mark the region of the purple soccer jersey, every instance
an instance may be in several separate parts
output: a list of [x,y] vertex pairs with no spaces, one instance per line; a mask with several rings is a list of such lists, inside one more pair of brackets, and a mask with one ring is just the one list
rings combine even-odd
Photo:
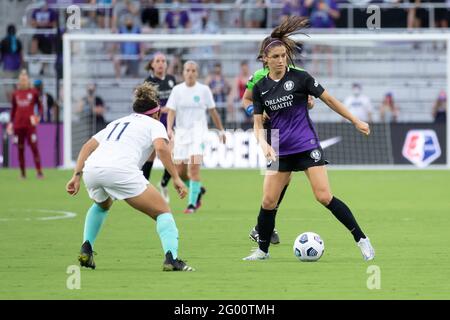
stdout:
[[189,16],[187,12],[188,11],[183,10],[181,11],[168,11],[165,18],[165,21],[169,29],[176,29],[182,27],[182,28],[186,28],[189,22]]
[[275,150],[278,150],[278,156],[284,156],[302,152],[320,147],[319,139],[316,133],[307,108],[308,94],[317,98],[324,92],[324,88],[311,76],[305,71],[294,68],[287,68],[286,74],[279,81],[275,81],[266,76],[257,83],[253,89],[254,114],[261,114],[265,111],[271,119],[272,138],[271,143]]
[[[154,84],[158,87],[158,97],[161,107],[165,107],[168,99],[173,88],[176,84],[176,80],[174,76],[170,75],[166,75],[164,79],[161,79],[155,76],[151,75],[144,81]],[[160,122],[167,128],[167,113],[162,113],[160,118]]]
[[47,25],[56,21],[58,16],[57,17],[57,12],[52,9],[45,10],[43,9],[35,9],[32,14],[32,18],[35,19],[38,24],[38,28],[42,28],[43,25]]

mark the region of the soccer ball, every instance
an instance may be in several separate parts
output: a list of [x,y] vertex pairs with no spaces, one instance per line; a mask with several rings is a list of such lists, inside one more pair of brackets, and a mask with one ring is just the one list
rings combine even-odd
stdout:
[[306,232],[301,234],[296,238],[293,246],[293,250],[296,257],[301,261],[318,261],[323,254],[324,250],[324,242],[319,235],[313,232]]

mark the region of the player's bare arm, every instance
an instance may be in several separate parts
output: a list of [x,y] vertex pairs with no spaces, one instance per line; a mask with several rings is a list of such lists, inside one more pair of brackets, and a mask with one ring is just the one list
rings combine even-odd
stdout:
[[263,124],[263,115],[259,114],[255,114],[257,115],[254,115],[254,133],[257,140],[257,141],[261,147],[265,156],[268,160],[276,161],[276,153],[274,149],[267,142],[264,131]]
[[73,196],[77,194],[79,190],[80,186],[80,181],[85,162],[91,154],[100,144],[93,138],[89,139],[82,147],[79,153],[74,171],[73,175],[69,182],[67,183],[66,187],[66,191]]
[[366,135],[370,135],[370,129],[369,125],[365,122],[360,120],[349,112],[345,105],[339,101],[339,100],[332,96],[325,90],[319,98],[326,104],[334,111],[340,115],[354,124],[357,130]]
[[220,140],[224,145],[226,142],[226,138],[223,126],[221,122],[220,117],[216,109],[217,108],[213,108],[208,110],[211,117],[216,127],[220,132]]
[[175,166],[172,161],[171,153],[167,139],[159,138],[153,141],[154,148],[159,158],[168,172],[169,172],[173,179],[174,186],[178,193],[180,198],[182,199],[187,195],[187,190],[184,183],[179,176]]
[[252,90],[246,89],[243,95],[242,100],[242,105],[245,110],[253,103],[252,96]]
[[176,111],[172,109],[168,109],[167,124],[167,131],[169,139],[172,140],[174,136],[173,133],[173,127],[176,114]]

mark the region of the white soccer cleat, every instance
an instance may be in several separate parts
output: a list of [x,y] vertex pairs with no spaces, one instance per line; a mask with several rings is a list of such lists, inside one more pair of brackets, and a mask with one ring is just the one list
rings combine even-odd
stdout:
[[161,182],[158,183],[158,188],[165,201],[168,203],[170,202],[169,192],[167,186],[165,187],[164,188],[161,184]]
[[260,260],[264,260],[269,258],[269,253],[266,253],[258,248],[255,250],[254,250],[252,254],[242,259],[247,261]]
[[369,238],[361,238],[359,242],[357,244],[358,246],[361,250],[361,252],[365,261],[369,261],[374,259],[375,255],[375,251],[370,242]]

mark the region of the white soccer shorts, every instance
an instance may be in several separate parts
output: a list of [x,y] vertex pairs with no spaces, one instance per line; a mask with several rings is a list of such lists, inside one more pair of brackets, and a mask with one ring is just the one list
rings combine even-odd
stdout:
[[83,172],[83,179],[90,198],[98,203],[104,202],[109,196],[114,200],[121,200],[131,198],[140,195],[147,189],[148,181],[143,175],[142,171],[138,170],[122,170],[114,168],[105,168],[95,167],[86,169]]
[[173,156],[174,161],[190,160],[191,156],[198,155],[203,155],[204,149],[204,144],[206,137],[207,130],[200,130],[196,129],[188,130],[182,130],[178,129],[175,133],[174,141]]

